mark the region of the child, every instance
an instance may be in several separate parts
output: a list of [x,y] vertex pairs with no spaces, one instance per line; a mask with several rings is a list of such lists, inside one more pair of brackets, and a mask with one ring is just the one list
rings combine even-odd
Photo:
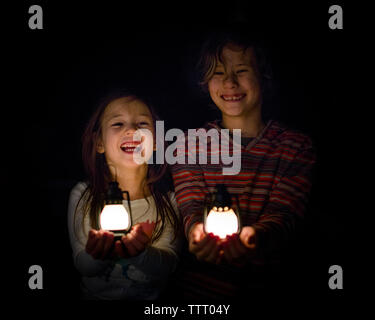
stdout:
[[[112,95],[101,104],[89,121],[83,136],[83,159],[88,178],[87,182],[78,183],[71,192],[68,213],[68,223],[70,239],[73,251],[74,264],[82,276],[81,288],[85,299],[110,299],[153,300],[158,298],[177,262],[177,236],[179,226],[175,198],[168,183],[167,164],[157,165],[140,164],[133,157],[138,150],[137,145],[141,142],[132,142],[137,129],[148,129],[154,134],[157,117],[145,100],[133,94],[121,92]],[[110,181],[118,181],[120,189],[129,192],[131,207],[133,227],[121,240],[114,241],[114,233],[104,230],[98,230],[98,216],[104,206],[104,197]],[[147,143],[142,144],[147,148]],[[153,142],[155,149],[155,138]]]
[[[188,267],[181,269],[180,286],[184,292],[184,298],[189,300],[216,299],[235,297],[245,297],[255,289],[266,288],[266,282],[274,281],[264,272],[277,264],[283,249],[294,234],[297,223],[303,220],[311,184],[311,173],[315,158],[310,138],[273,120],[265,122],[262,117],[262,103],[269,76],[267,67],[258,47],[240,34],[227,32],[213,37],[205,43],[200,63],[202,73],[201,84],[221,113],[221,119],[207,124],[205,130],[215,129],[220,133],[220,129],[241,129],[241,171],[235,175],[222,175],[224,163],[190,164],[177,164],[172,167],[176,196],[184,227],[190,253],[182,265]],[[204,232],[203,219],[204,196],[208,193],[213,193],[217,184],[224,184],[231,195],[238,195],[241,212],[242,229],[240,233],[229,236],[224,240]],[[207,160],[214,153],[214,149],[209,142],[207,148]],[[186,147],[186,158],[192,157],[191,151]],[[234,149],[232,137],[229,137],[230,150]],[[199,148],[198,142],[194,142],[197,155]]]

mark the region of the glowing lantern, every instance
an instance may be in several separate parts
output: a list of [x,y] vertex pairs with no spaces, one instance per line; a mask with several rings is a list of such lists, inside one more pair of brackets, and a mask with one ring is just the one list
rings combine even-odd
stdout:
[[[99,225],[101,229],[106,230],[113,232],[116,238],[120,237],[128,232],[132,228],[131,209],[129,194],[127,191],[122,191],[118,186],[118,182],[111,182],[109,185],[109,189],[106,196],[105,205],[99,217]],[[123,193],[127,194],[127,197],[129,212],[125,207],[123,203]]]
[[214,195],[214,199],[212,199],[212,195],[208,195],[211,199],[207,200],[206,201],[204,216],[204,229],[206,233],[212,233],[222,239],[225,239],[227,235],[231,235],[240,232],[240,218],[238,212],[238,199],[236,196],[237,202],[237,208],[233,207],[232,204],[231,197],[226,188],[225,185],[219,184],[221,185],[217,185],[217,191]]

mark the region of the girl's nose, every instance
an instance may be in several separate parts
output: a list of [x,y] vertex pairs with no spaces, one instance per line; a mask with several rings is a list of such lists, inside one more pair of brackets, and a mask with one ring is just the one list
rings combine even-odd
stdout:
[[137,129],[137,128],[136,124],[129,124],[126,128],[126,129],[125,135],[127,136],[131,136],[129,135],[133,136],[135,132]]

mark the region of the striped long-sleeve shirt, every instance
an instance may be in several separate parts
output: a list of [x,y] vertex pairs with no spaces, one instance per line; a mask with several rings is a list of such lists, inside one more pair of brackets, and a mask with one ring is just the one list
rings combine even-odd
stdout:
[[[217,146],[209,142],[213,139],[208,138],[207,151],[207,164],[199,164],[197,159],[197,164],[177,164],[172,167],[172,171],[178,205],[183,219],[185,233],[186,237],[194,223],[203,222],[203,208],[205,194],[214,192],[216,184],[225,184],[230,194],[238,196],[240,207],[242,227],[250,225],[255,228],[259,244],[266,252],[277,252],[277,248],[284,243],[293,232],[297,221],[303,218],[305,212],[311,186],[311,180],[312,168],[315,162],[315,155],[310,138],[302,133],[288,129],[283,125],[275,121],[270,120],[259,134],[247,144],[240,147],[241,171],[235,175],[223,175],[223,167],[229,167],[220,160],[217,164],[210,163],[211,155],[218,153]],[[185,138],[185,162],[199,154],[202,149],[197,140],[193,148],[188,149],[188,137]],[[219,131],[219,137],[225,139],[220,134],[221,129],[217,121],[204,126],[205,130],[215,129]],[[236,154],[236,150],[233,146],[233,139],[229,137],[229,152]]]

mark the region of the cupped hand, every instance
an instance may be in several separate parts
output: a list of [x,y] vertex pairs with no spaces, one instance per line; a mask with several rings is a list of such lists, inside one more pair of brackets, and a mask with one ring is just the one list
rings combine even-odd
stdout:
[[121,241],[119,240],[115,242],[115,251],[118,256],[124,258],[133,257],[138,255],[145,250],[145,249],[150,242],[150,238],[145,232],[140,224],[135,224],[132,228],[130,232],[121,238]]
[[206,234],[204,231],[203,223],[196,223],[191,229],[189,235],[189,251],[195,255],[198,260],[212,263],[219,264],[221,261],[223,253],[221,249],[221,242],[220,238],[211,234]]
[[227,236],[226,240],[223,244],[223,253],[226,260],[230,263],[241,266],[245,264],[249,259],[253,258],[256,252],[257,247],[256,242],[256,232],[254,228],[250,226],[245,226],[247,227],[243,227],[240,234],[234,234],[230,236]]
[[88,236],[88,240],[86,244],[86,252],[91,255],[94,259],[98,259],[103,260],[109,258],[112,252],[112,247],[114,239],[114,234],[111,232],[103,230],[97,230],[91,229]]

